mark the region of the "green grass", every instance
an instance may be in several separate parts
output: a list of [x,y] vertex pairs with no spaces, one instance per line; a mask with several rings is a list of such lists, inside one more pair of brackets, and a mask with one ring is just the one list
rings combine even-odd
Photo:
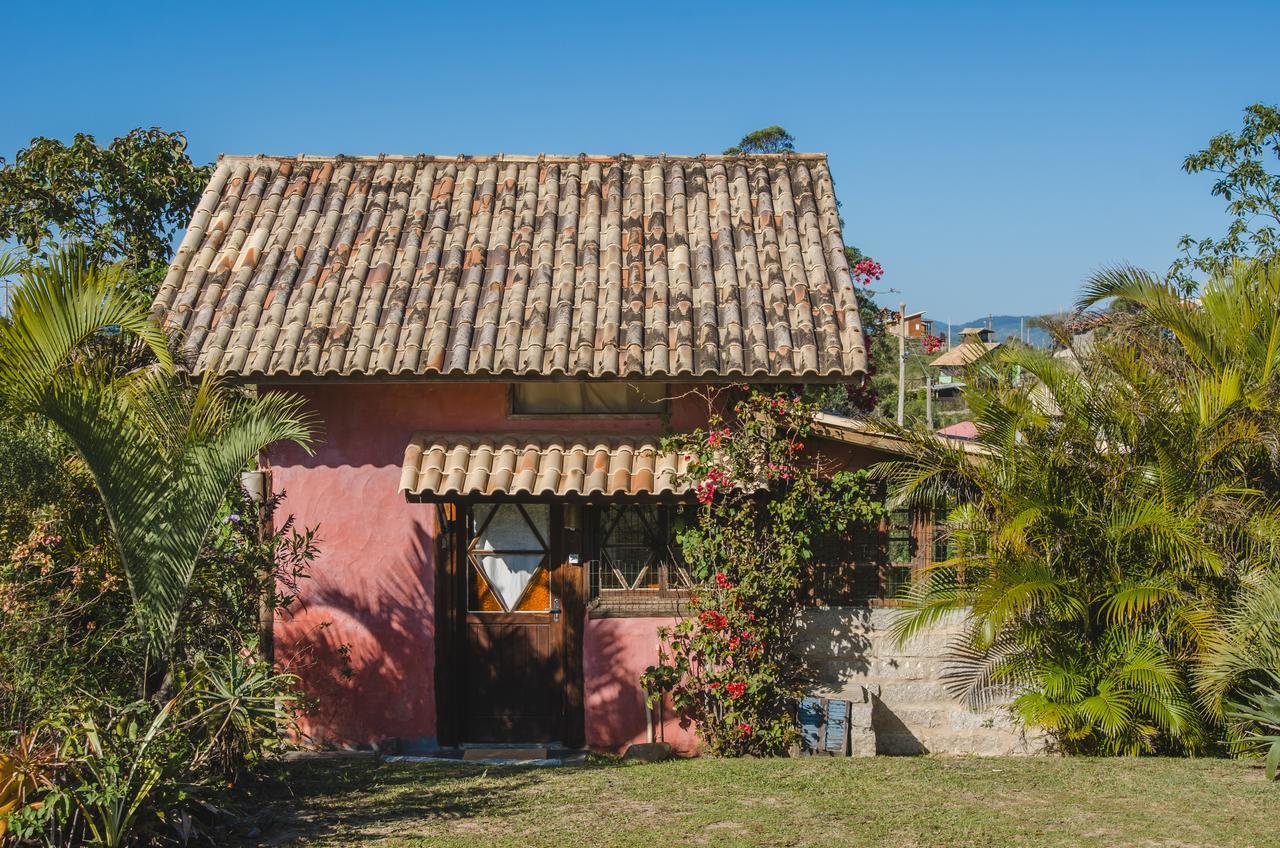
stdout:
[[640,767],[601,762],[579,767],[539,768],[487,767],[462,764],[381,764],[371,761],[310,762],[284,766],[283,786],[271,800],[259,800],[260,844],[284,845],[467,846],[557,846],[827,846],[1252,846],[1275,845],[1280,827],[1280,785],[1268,784],[1254,764],[1229,760],[1024,758],[992,759],[915,757],[861,759],[687,760]]

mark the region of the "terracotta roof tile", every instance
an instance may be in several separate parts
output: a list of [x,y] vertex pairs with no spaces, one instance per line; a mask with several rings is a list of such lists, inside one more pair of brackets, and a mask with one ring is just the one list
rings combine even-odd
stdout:
[[249,377],[369,376],[796,377],[846,377],[865,371],[863,338],[826,156],[796,154],[742,157],[531,157],[221,158],[155,301],[155,312],[178,334],[193,368]]
[[688,485],[675,479],[686,470],[682,458],[674,454],[662,452],[657,437],[596,436],[439,434],[421,432],[414,435],[405,451],[400,490],[412,497],[515,495],[682,495],[691,491]]

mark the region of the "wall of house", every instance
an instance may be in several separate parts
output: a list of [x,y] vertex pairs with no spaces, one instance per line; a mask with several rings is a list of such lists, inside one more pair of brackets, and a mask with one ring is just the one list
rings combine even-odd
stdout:
[[947,648],[960,629],[962,618],[955,614],[900,647],[889,631],[896,611],[888,607],[806,608],[795,647],[816,675],[812,694],[870,704],[870,723],[864,727],[866,749],[882,754],[900,755],[926,753],[949,754],[1006,755],[1035,753],[1044,747],[1038,737],[1026,737],[1012,722],[1007,710],[998,708],[977,712],[968,709],[947,691]]
[[[457,432],[660,430],[662,422],[592,418],[510,421],[504,384],[361,384],[315,383],[290,387],[305,397],[321,428],[314,455],[292,448],[277,450],[271,457],[274,490],[287,493],[281,515],[294,514],[300,526],[318,528],[320,556],[302,587],[301,604],[277,623],[278,658],[299,676],[315,703],[302,728],[313,743],[368,744],[393,736],[423,749],[433,746],[436,735],[434,612],[436,512],[432,505],[407,503],[398,489],[403,451],[414,430]],[[945,693],[943,652],[954,623],[899,649],[886,634],[892,610],[862,608],[808,609],[798,648],[819,673],[820,692],[858,700],[865,689],[879,694],[871,701],[876,750],[883,752],[1011,753],[1028,748],[1000,715],[971,714]],[[593,749],[617,751],[646,738],[646,724],[639,676],[657,657],[659,627],[673,623],[671,618],[600,618],[586,621],[584,636],[584,686],[586,739]],[[835,467],[864,467],[884,455],[862,448],[814,439],[810,445]],[[684,754],[697,750],[695,732],[667,709],[664,736]],[[706,414],[694,398],[676,400],[671,424],[681,428],[697,426]]]
[[[436,738],[434,611],[436,518],[433,505],[408,503],[398,489],[405,446],[414,431],[467,432],[662,432],[663,421],[601,418],[509,419],[505,383],[327,383],[287,386],[305,398],[320,427],[318,443],[312,456],[294,447],[276,450],[270,458],[274,491],[287,493],[280,516],[294,515],[300,527],[318,527],[320,554],[302,588],[300,605],[277,623],[277,657],[298,675],[316,704],[301,728],[311,742],[366,745],[393,736],[427,749]],[[626,692],[627,679],[635,680],[656,654],[656,624],[639,620],[624,623],[588,622],[586,633],[588,724],[603,747],[618,747],[612,741],[644,737],[644,714],[639,711],[639,695]],[[695,397],[680,397],[685,387],[672,387],[671,427],[692,428],[705,419],[705,410]],[[639,634],[653,644],[631,643]]]
[[[588,620],[584,640],[584,672],[585,728],[588,747],[594,750],[620,753],[630,744],[647,741],[647,726],[643,692],[638,682],[645,669],[657,662],[659,642],[658,628],[675,624],[678,618],[600,618]],[[655,738],[667,740],[680,754],[694,754],[698,747],[696,732],[688,721],[677,717],[668,700],[664,705],[662,727],[655,727]]]

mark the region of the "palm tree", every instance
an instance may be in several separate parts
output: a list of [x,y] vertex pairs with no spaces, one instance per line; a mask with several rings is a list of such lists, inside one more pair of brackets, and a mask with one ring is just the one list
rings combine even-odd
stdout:
[[1213,275],[1192,299],[1176,286],[1146,271],[1127,266],[1104,270],[1088,281],[1078,305],[1086,309],[1112,298],[1120,309],[1115,311],[1132,319],[1123,336],[1130,342],[1141,344],[1149,355],[1155,345],[1165,346],[1170,336],[1175,340],[1175,359],[1152,359],[1195,374],[1232,375],[1241,383],[1240,393],[1252,409],[1275,411],[1277,380],[1280,375],[1280,263],[1238,260],[1223,273]]
[[7,414],[40,416],[62,431],[88,467],[101,494],[132,597],[137,624],[148,648],[143,690],[150,695],[158,691],[167,673],[177,623],[200,548],[236,476],[268,446],[283,439],[309,446],[310,424],[299,399],[283,394],[250,395],[207,375],[196,381],[174,369],[168,338],[147,314],[146,304],[119,268],[92,263],[83,247],[66,248],[48,262],[26,263],[0,334],[0,402]]
[[[1061,356],[1025,349],[1001,351],[994,364],[1007,372],[1019,370],[1030,379],[972,381],[966,395],[979,431],[980,457],[948,447],[927,434],[904,434],[913,445],[910,458],[878,467],[901,501],[953,505],[948,519],[954,555],[916,581],[896,632],[904,639],[957,610],[969,616],[966,638],[957,648],[956,690],[975,702],[1014,693],[1014,708],[1028,723],[1047,730],[1067,750],[1125,753],[1166,749],[1193,750],[1207,743],[1206,724],[1216,718],[1197,709],[1190,676],[1197,660],[1220,639],[1220,611],[1228,608],[1243,576],[1270,566],[1278,538],[1271,452],[1275,429],[1267,425],[1275,407],[1265,380],[1243,374],[1238,352],[1206,358],[1154,314],[1143,314],[1129,332],[1113,332]],[[1221,294],[1250,314],[1265,314],[1266,286]],[[1246,349],[1248,333],[1237,331],[1236,351]],[[1094,280],[1088,295],[1103,292],[1105,280]],[[1233,287],[1229,279],[1210,286],[1214,292]]]

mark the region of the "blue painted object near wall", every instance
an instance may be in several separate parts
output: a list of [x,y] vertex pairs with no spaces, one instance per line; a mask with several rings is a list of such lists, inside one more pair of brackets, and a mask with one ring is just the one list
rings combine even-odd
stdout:
[[798,714],[801,738],[801,753],[814,753],[820,749],[823,737],[824,712],[822,706],[822,699],[811,697],[801,698]]
[[800,700],[797,716],[801,737],[800,754],[807,755],[847,756],[850,712],[851,706],[848,700],[807,697]]

